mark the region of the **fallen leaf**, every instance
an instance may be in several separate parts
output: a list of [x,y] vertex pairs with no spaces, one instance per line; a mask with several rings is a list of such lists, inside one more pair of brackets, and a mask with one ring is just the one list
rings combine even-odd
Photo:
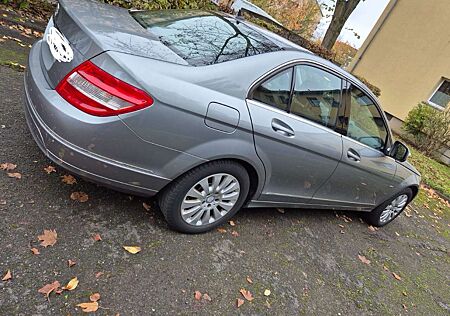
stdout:
[[51,292],[56,290],[60,287],[60,283],[57,281],[52,282],[54,283],[47,284],[38,290],[38,292],[43,294],[47,297],[49,296]]
[[359,255],[358,254],[358,259],[363,263],[369,265],[371,261],[366,258],[365,256]]
[[0,164],[0,169],[3,170],[9,171],[14,170],[17,166],[16,164],[8,163],[9,162]]
[[132,254],[136,254],[140,252],[141,250],[141,248],[137,246],[123,246],[123,248],[127,251]]
[[239,235],[240,234],[236,231],[232,231],[231,234],[233,237],[238,237]]
[[251,301],[255,298],[253,296],[252,294],[249,290],[243,289],[241,289],[240,292],[246,300]]
[[99,293],[95,293],[93,294],[89,297],[92,302],[98,302],[96,301],[100,300],[100,295]]
[[237,304],[237,308],[238,308],[243,305],[245,301],[242,299],[238,298],[237,301],[236,306]]
[[38,249],[36,248],[31,248],[31,252],[35,255],[39,255],[40,253]]
[[194,295],[195,300],[200,301],[202,296],[202,293],[200,291],[196,291],[195,290]]
[[22,177],[22,175],[21,174],[16,172],[17,173],[7,173],[8,177],[12,178],[21,179]]
[[403,279],[399,276],[399,275],[394,272],[392,272],[392,276],[393,275],[395,279],[399,280],[399,281]]
[[78,277],[75,277],[71,279],[65,287],[63,287],[64,290],[68,290],[71,291],[75,289],[78,285],[79,281],[77,278]]
[[400,237],[400,234],[397,232],[395,232],[396,236],[399,237]]
[[264,292],[264,296],[270,296],[271,292],[269,289],[266,289]]
[[229,222],[230,226],[236,226],[235,222],[231,220]]
[[83,192],[73,192],[70,196],[71,199],[75,201],[81,202],[82,203],[87,202],[89,198],[87,194]]
[[47,173],[48,174],[55,172],[56,172],[56,171],[55,167],[54,167],[50,165],[44,168],[44,169]]
[[278,208],[276,209],[279,213],[284,214],[285,212],[286,211],[282,208]]
[[345,226],[341,224],[337,225],[341,228],[345,228]]
[[211,297],[206,293],[203,294],[203,299],[208,301],[212,301]]
[[38,238],[40,242],[41,240],[41,244],[43,247],[52,246],[56,243],[57,239],[57,235],[56,230],[44,230],[44,231],[43,235],[39,235]]
[[71,267],[75,265],[76,263],[77,262],[70,259],[68,259],[68,266]]
[[104,274],[103,272],[97,272],[95,275],[96,278],[98,278]]
[[371,225],[369,226],[368,227],[369,231],[374,232],[378,230],[377,228]]
[[61,181],[66,184],[71,185],[75,184],[76,182],[77,184],[77,180],[71,175],[65,175],[61,176]]
[[93,312],[97,311],[99,307],[98,302],[90,302],[88,303],[81,303],[76,305],[76,306],[81,308],[83,312],[89,313],[87,312]]
[[94,241],[101,241],[102,239],[100,234],[97,233],[92,236],[92,237]]
[[3,275],[2,281],[6,281],[12,279],[12,275],[10,270],[8,270],[4,276]]
[[151,209],[150,205],[144,202],[143,204],[143,208],[147,211],[150,211]]
[[246,279],[248,283],[253,284],[253,281],[252,280],[248,275]]
[[222,228],[217,228],[217,231],[220,233],[225,233],[228,231],[226,229]]

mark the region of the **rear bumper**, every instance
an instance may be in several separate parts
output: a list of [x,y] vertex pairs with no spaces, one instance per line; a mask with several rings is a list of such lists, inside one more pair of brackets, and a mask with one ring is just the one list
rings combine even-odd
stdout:
[[[30,53],[28,69],[25,74],[24,97],[24,106],[27,123],[36,143],[46,156],[59,165],[73,173],[93,181],[118,190],[146,196],[153,196],[171,180],[158,175],[152,171],[123,161],[120,156],[123,151],[127,152],[127,146],[136,146],[136,143],[143,143],[117,118],[110,118],[103,121],[88,116],[75,109],[63,99],[48,85],[41,68],[39,51],[42,42],[38,42],[33,47]],[[118,157],[111,158],[98,152],[109,150]],[[79,143],[75,144],[67,140],[71,136]],[[104,137],[112,132],[112,140]],[[88,150],[89,146],[98,151],[96,152]],[[116,144],[111,148],[107,148],[112,144]],[[145,143],[140,145],[145,148]],[[119,144],[123,141],[124,145]]]

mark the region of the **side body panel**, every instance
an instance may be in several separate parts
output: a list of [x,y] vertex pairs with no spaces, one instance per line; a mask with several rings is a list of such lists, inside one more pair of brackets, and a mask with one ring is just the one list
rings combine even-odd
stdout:
[[[256,151],[263,162],[266,169],[266,182],[260,200],[264,201],[298,203],[307,203],[316,191],[321,187],[334,171],[342,155],[342,140],[339,134],[312,122],[276,109],[256,101],[248,100],[248,105],[254,127]],[[288,136],[278,133],[271,127],[274,120],[282,122],[293,129],[293,136]]]

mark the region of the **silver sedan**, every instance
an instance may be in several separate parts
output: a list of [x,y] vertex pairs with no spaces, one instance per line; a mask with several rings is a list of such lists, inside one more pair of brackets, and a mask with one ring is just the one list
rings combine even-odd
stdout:
[[178,231],[192,233],[204,232],[225,223],[242,207],[282,207],[364,211],[368,223],[382,227],[399,215],[418,192],[420,175],[406,160],[409,152],[405,144],[394,142],[385,116],[375,96],[358,80],[337,66],[286,40],[239,18],[217,12],[195,11],[130,11],[93,1],[61,0],[60,5],[49,22],[44,38],[34,45],[29,56],[29,66],[25,76],[25,111],[29,127],[38,146],[52,160],[75,174],[118,190],[144,196],[157,195],[160,207],[170,226]]

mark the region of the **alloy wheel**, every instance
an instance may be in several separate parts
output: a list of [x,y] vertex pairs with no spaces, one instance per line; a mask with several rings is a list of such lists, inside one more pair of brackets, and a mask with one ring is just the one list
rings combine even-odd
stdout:
[[405,194],[403,194],[392,200],[390,204],[387,205],[383,211],[380,216],[380,223],[384,224],[390,221],[401,212],[406,205],[408,201],[408,196]]
[[238,180],[232,175],[225,173],[218,173],[206,177],[199,181],[193,186],[190,189],[185,196],[181,204],[181,215],[184,221],[189,224],[195,226],[201,226],[210,224],[220,219],[228,213],[233,208],[240,196],[240,185]]

